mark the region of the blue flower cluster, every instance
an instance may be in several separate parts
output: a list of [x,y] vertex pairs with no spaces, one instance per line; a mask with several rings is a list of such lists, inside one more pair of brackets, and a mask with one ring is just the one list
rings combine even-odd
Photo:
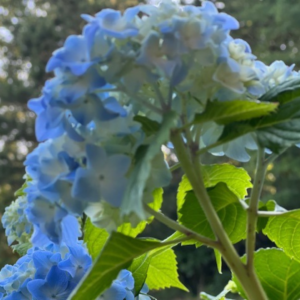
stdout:
[[[94,224],[99,224],[105,213],[102,208],[108,205],[113,209],[118,209],[121,205],[128,183],[128,179],[135,164],[135,154],[139,145],[151,143],[151,138],[147,137],[139,123],[135,121],[135,115],[144,115],[160,122],[166,109],[176,110],[181,116],[183,108],[191,119],[196,112],[201,112],[207,100],[228,94],[232,95],[261,94],[264,87],[260,79],[264,71],[259,67],[247,42],[230,37],[230,30],[238,29],[239,25],[234,18],[224,13],[219,13],[211,2],[203,2],[201,8],[189,5],[183,6],[169,0],[156,5],[141,5],[127,9],[124,13],[106,8],[94,16],[82,15],[88,24],[84,27],[82,35],[68,37],[63,47],[54,52],[47,65],[47,71],[53,71],[56,76],[45,84],[42,96],[29,102],[29,108],[37,114],[36,125],[36,137],[41,143],[27,158],[25,162],[27,173],[32,179],[26,191],[28,195],[27,217],[34,225],[35,230],[43,233],[53,242],[58,244],[63,240],[62,227],[84,213],[89,214],[92,210]],[[162,153],[155,158],[156,170],[164,180],[164,186],[169,183],[171,177]],[[145,201],[151,201],[149,195],[156,188],[162,186],[150,177],[146,184]],[[187,92],[194,97],[180,97]]]
[[43,248],[35,247],[28,250],[27,254],[18,260],[14,266],[7,265],[0,271],[0,285],[1,299],[10,300],[33,300],[67,299],[71,292],[81,279],[91,265],[92,261],[90,256],[82,244],[78,243],[70,247],[57,247],[56,245],[50,244]]
[[[50,300],[54,299],[61,300],[66,300],[76,286],[91,266],[92,260],[86,249],[82,243],[78,242],[72,246],[68,246],[59,247],[54,244],[49,244],[45,247],[34,247],[28,250],[27,254],[19,259],[15,265],[6,265],[0,272],[0,299],[7,300]],[[146,294],[148,291],[146,284],[141,291],[141,295],[135,298],[134,293],[134,280],[131,273],[126,270],[122,270],[117,278],[112,285],[100,298],[104,300],[132,300],[136,299],[143,300],[151,300]]]

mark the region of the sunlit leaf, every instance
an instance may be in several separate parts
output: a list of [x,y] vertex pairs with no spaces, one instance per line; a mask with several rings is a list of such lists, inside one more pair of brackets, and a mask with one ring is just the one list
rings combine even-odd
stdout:
[[[273,248],[274,249],[261,249],[256,252],[254,258],[254,266],[258,277],[269,299],[276,300],[300,300],[300,263],[286,255],[282,250]],[[245,297],[242,287],[235,277],[233,277],[234,280],[240,293]],[[243,259],[245,262],[245,257]]]
[[145,241],[129,237],[119,233],[113,232],[99,255],[95,261],[92,267],[72,293],[69,299],[76,300],[80,300],[85,299],[94,300],[104,292],[108,288],[109,288],[112,282],[117,276],[120,271],[129,267],[134,258],[138,257],[154,249],[169,245],[169,244],[151,241]]
[[[227,233],[233,244],[238,242],[246,237],[246,212],[241,205],[237,196],[233,192],[229,190],[226,184],[221,182],[214,187],[207,190],[212,203],[222,223],[224,229]],[[179,222],[185,226],[200,234],[210,238],[215,238],[212,230],[203,210],[200,206],[193,191],[191,191],[186,194],[185,201],[181,208]],[[194,244],[194,241],[188,241],[184,244]],[[201,244],[197,242],[196,245],[200,246]]]
[[268,114],[276,109],[279,104],[275,103],[254,101],[236,100],[231,101],[208,101],[205,109],[203,113],[196,115],[193,123],[197,124],[206,122],[213,121],[219,124],[224,125],[232,122],[250,119],[263,116]]

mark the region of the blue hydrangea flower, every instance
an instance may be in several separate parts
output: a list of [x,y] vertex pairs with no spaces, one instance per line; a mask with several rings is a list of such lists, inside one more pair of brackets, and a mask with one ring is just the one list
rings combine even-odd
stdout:
[[92,121],[100,120],[101,121],[107,121],[112,120],[119,117],[127,117],[127,112],[119,103],[114,97],[107,97],[106,99],[102,99],[99,95],[94,94],[87,97],[81,99],[80,104],[71,110],[72,114],[76,120],[78,122],[83,125],[88,125]]
[[[90,70],[84,77],[76,81],[72,80],[72,75],[68,80],[58,77],[47,82],[41,97],[36,99],[32,99],[28,104],[29,108],[37,114],[36,127],[36,136],[39,141],[43,141],[50,138],[55,138],[61,136],[66,132],[71,138],[77,141],[83,140],[76,130],[77,125],[86,125],[95,118],[101,119],[106,118],[114,113],[117,115],[122,115],[126,114],[116,102],[112,106],[112,102],[107,93],[103,93],[95,95],[92,91],[105,85],[105,80],[92,70]],[[95,81],[93,88],[93,80]]]
[[85,20],[91,24],[88,26],[93,28],[89,29],[95,31],[100,29],[103,34],[119,39],[124,39],[130,37],[136,36],[139,32],[133,21],[135,17],[139,12],[139,7],[133,7],[135,8],[130,8],[125,11],[123,17],[121,13],[122,12],[111,9],[104,9],[100,12],[96,14],[95,18],[88,15],[81,15]]
[[79,76],[83,75],[87,70],[91,66],[95,63],[91,61],[87,42],[84,36],[79,36],[71,35],[66,40],[63,48],[59,49],[54,52],[47,65],[46,70],[48,72],[52,71],[57,68],[66,68],[70,70],[74,75]]
[[[29,205],[26,211],[29,220],[34,224],[45,234],[51,238],[54,242],[59,243],[60,239],[61,239],[62,233],[61,223],[67,215],[67,211],[62,208],[54,203],[49,202],[46,198],[39,196],[29,203]],[[35,239],[35,234],[33,237],[33,242]]]
[[113,282],[111,287],[106,291],[102,297],[103,300],[108,300],[112,299],[117,300],[134,300],[134,279],[132,276],[131,272],[130,272],[126,270],[122,270],[119,274],[116,280]]
[[0,274],[0,292],[6,295],[21,293],[26,294],[24,286],[28,283],[28,281],[34,278],[35,270],[34,265],[32,259],[30,255],[26,255],[19,259],[14,266],[10,265],[6,265],[5,267],[1,269]]
[[[53,299],[66,300],[76,286],[91,266],[92,260],[85,247],[81,243],[77,242],[77,244],[66,249],[53,245],[49,245],[45,250],[37,247],[30,249],[25,256],[19,259],[15,265],[6,265],[0,272],[0,292],[5,300],[51,300]],[[131,300],[138,299],[149,300],[150,298],[146,296],[148,289],[146,285],[142,289],[139,296],[135,299],[134,292],[134,279],[131,273],[126,270],[122,270],[113,282],[111,287],[99,298],[109,300]]]
[[150,297],[146,295],[149,291],[149,289],[147,285],[145,283],[143,287],[140,292],[140,293],[136,298],[136,300],[151,300],[151,298]]
[[86,147],[86,168],[78,168],[76,172],[75,179],[72,192],[74,197],[82,199],[89,202],[96,202],[102,199],[115,206],[119,206],[122,200],[123,194],[125,190],[127,181],[125,175],[128,171],[131,161],[130,157],[122,154],[116,154],[109,156],[107,154],[103,148],[93,145],[88,144]]
[[51,80],[47,82],[45,87],[43,91],[43,96],[39,98],[30,100],[28,104],[28,107],[37,114],[36,124],[35,128],[36,136],[38,141],[43,141],[50,138],[55,138],[60,136],[66,131],[73,139],[78,140],[82,139],[76,132],[72,124],[74,122],[70,113],[67,107],[69,102],[73,102],[68,99],[57,99],[56,101],[55,91],[57,83],[57,80]]
[[90,267],[92,263],[91,257],[81,245],[76,245],[69,247],[69,252],[66,256],[65,259],[58,264],[59,268],[69,273],[72,277],[73,278],[75,278],[75,283],[79,281],[88,270]]
[[[60,178],[68,178],[69,174],[76,170],[78,163],[66,152],[64,145],[61,143],[68,142],[64,137],[58,140],[48,140],[47,142],[39,144],[39,146],[31,153],[27,157],[25,162],[26,170],[29,175],[32,179],[36,181],[38,188],[41,190],[48,188],[56,182]],[[77,144],[70,142],[70,146],[71,145],[77,146]]]
[[[24,281],[24,282],[17,291],[13,291],[12,293],[7,295],[4,299],[7,300],[32,300],[32,296],[30,292],[28,291],[27,286],[28,282],[32,279],[29,278],[28,279]],[[2,299],[1,297],[0,299]]]
[[[231,16],[225,13],[219,13],[216,7],[212,2],[208,1],[203,1],[203,5],[199,9],[200,11],[205,13],[213,18],[213,22],[219,25],[224,30],[234,30],[239,29],[239,24],[237,20]],[[186,6],[186,9],[190,9],[190,6]]]
[[110,288],[101,296],[100,297],[101,300],[134,300],[151,300],[149,299],[151,298],[146,295],[147,294],[149,290],[147,286],[145,284],[144,286],[140,292],[142,294],[137,297],[134,296],[134,279],[132,275],[132,273],[127,270],[122,270],[119,274],[116,280],[114,280]]
[[51,300],[53,299],[66,300],[70,294],[72,290],[72,288],[69,283],[71,276],[67,273],[61,270],[57,266],[53,266],[45,279],[38,279],[30,281],[27,286],[29,291],[36,300]]
[[[51,300],[55,295],[55,299],[67,299],[74,288],[79,282],[86,271],[90,268],[92,261],[85,248],[82,244],[77,242],[77,244],[69,248],[67,254],[65,254],[65,247],[62,248],[50,245],[45,249],[35,247],[30,249],[27,254],[18,260],[14,266],[6,265],[0,272],[0,290],[6,300],[40,300]],[[63,267],[69,265],[68,271]]]
[[142,45],[141,49],[141,53],[139,57],[137,59],[137,63],[140,64],[145,65],[151,68],[155,67],[162,70],[166,75],[166,76],[171,77],[173,73],[177,63],[176,60],[169,60],[164,57],[159,45],[160,41],[160,37],[158,33],[154,31],[147,36]]

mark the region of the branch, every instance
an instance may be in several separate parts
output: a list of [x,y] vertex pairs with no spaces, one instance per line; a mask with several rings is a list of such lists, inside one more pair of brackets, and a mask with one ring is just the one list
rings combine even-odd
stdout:
[[283,212],[267,211],[258,211],[257,215],[259,216],[257,217],[266,217],[279,216],[284,214],[288,212]]
[[259,148],[258,153],[256,171],[254,183],[253,188],[251,194],[249,206],[247,212],[248,212],[247,225],[247,238],[246,243],[247,265],[248,269],[252,271],[254,267],[253,264],[255,248],[256,238],[256,230],[258,215],[258,206],[259,200],[261,193],[262,188],[268,163],[264,161],[265,152],[265,148]]
[[180,168],[181,167],[180,163],[177,163],[175,164],[168,169],[172,172]]
[[154,105],[150,103],[145,99],[136,94],[129,93],[125,86],[121,85],[120,90],[121,91],[131,97],[132,97],[132,100],[144,105],[146,107],[158,114],[161,115],[163,115],[164,112],[160,109]]
[[243,200],[239,200],[240,203],[244,210],[248,210],[249,208],[248,204]]
[[165,102],[165,100],[158,86],[156,85],[158,84],[153,83],[155,84],[152,84],[154,90],[157,96],[161,106],[162,110],[168,110],[168,108]]
[[218,249],[219,248],[219,244],[218,242],[206,237],[199,234],[189,229],[175,221],[166,216],[160,212],[155,211],[155,210],[148,206],[148,205],[144,204],[144,208],[149,214],[153,215],[156,219],[170,228],[176,231],[178,231],[184,234],[189,239],[194,239],[210,247],[216,248]]
[[207,218],[216,238],[220,245],[219,250],[229,267],[237,277],[249,299],[262,300],[268,299],[259,281],[255,272],[248,272],[245,265],[241,261],[239,256],[229,238],[215,210],[207,193],[202,177],[199,159],[196,154],[200,152],[192,153],[192,157],[190,156],[179,132],[174,131],[171,136],[171,141],[173,144],[179,160],[183,169],[193,188],[195,194]]

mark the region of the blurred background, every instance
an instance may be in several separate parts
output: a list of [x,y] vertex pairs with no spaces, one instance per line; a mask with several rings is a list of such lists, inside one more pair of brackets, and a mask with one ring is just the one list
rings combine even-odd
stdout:
[[[143,1],[130,0],[10,0],[0,0],[0,218],[5,208],[14,198],[14,192],[22,185],[24,172],[23,162],[25,157],[36,145],[34,130],[34,114],[28,111],[26,104],[30,98],[38,97],[46,79],[52,74],[45,74],[45,66],[52,52],[63,45],[65,38],[71,34],[79,34],[84,24],[80,17],[81,13],[93,14],[104,8],[124,9]],[[218,9],[234,16],[240,23],[241,29],[231,34],[235,37],[244,39],[251,45],[253,52],[259,59],[268,64],[276,60],[283,60],[289,65],[296,63],[296,71],[300,65],[300,6],[298,0],[228,0],[226,1],[214,1]],[[191,294],[172,289],[155,293],[158,300],[185,300],[199,299],[199,292],[204,291],[217,295],[230,278],[230,272],[223,265],[223,275],[217,274],[213,251],[203,247],[197,249],[191,247],[175,248],[178,259],[181,280],[190,289]],[[300,167],[300,150],[295,147],[286,152],[274,165],[269,167],[262,200],[275,199],[281,206],[292,209],[300,206]],[[165,192],[163,211],[176,219],[176,184],[182,175],[179,169],[174,175],[173,183]],[[7,245],[2,227],[0,233],[0,267],[8,263],[14,263],[17,257]],[[145,234],[161,238],[166,237],[171,231],[155,222],[147,230]],[[207,155],[203,157],[203,163],[229,162],[226,158],[217,158]],[[272,246],[272,243],[262,236],[258,236],[258,246]],[[247,165],[238,164],[244,167],[252,174],[255,162],[253,158]],[[244,244],[240,243],[236,246],[240,254],[244,253]]]

